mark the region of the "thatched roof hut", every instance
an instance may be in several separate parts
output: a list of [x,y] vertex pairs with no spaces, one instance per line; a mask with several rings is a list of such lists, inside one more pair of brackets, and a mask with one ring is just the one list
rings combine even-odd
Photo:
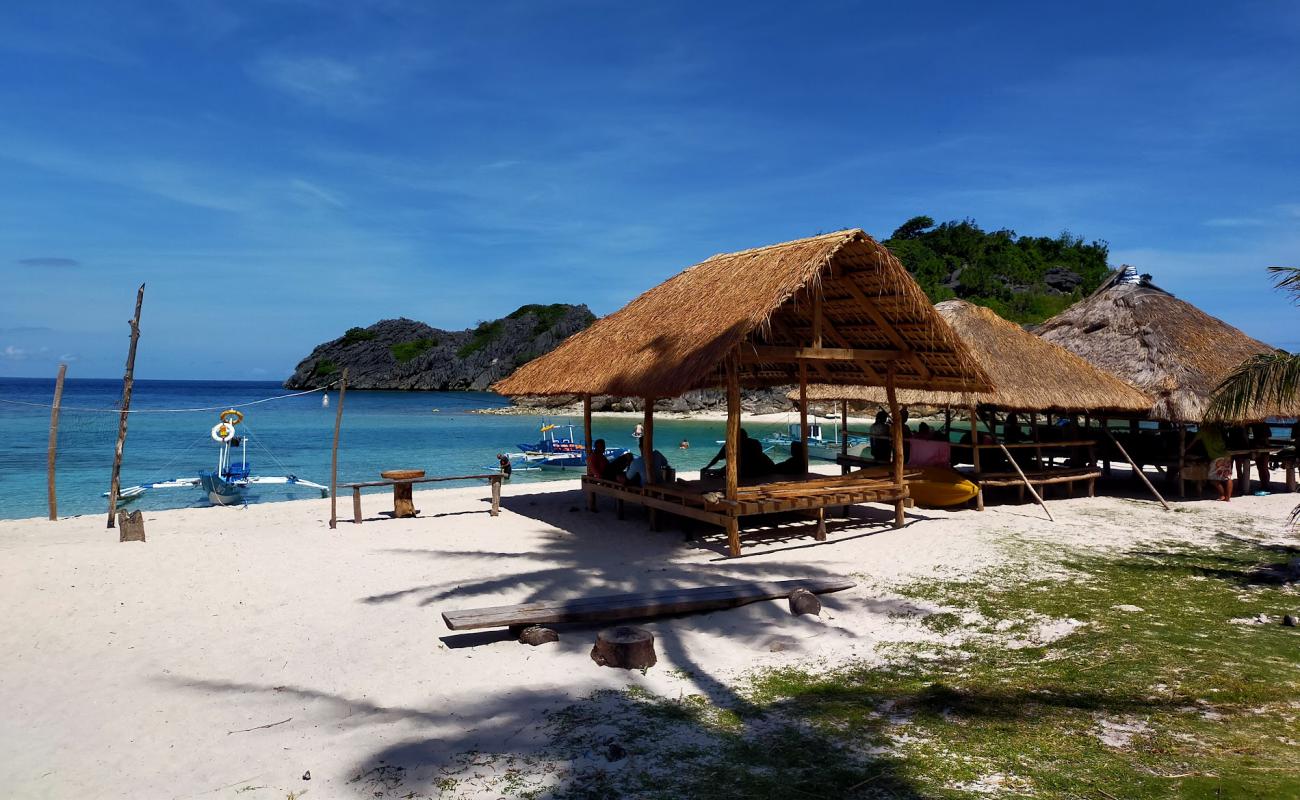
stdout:
[[861,230],[844,231],[708,258],[639,296],[628,305],[568,339],[551,352],[523,366],[492,388],[504,395],[610,395],[671,398],[691,390],[723,385],[727,360],[736,359],[741,384],[752,388],[799,384],[801,368],[814,380],[838,384],[883,385],[891,371],[898,388],[987,389],[987,377],[925,298],[924,293],[893,254]]
[[[897,399],[900,404],[940,407],[990,406],[1006,410],[1037,412],[1080,413],[1091,411],[1141,413],[1150,408],[1153,400],[1139,391],[1061,347],[1040,338],[985,308],[958,299],[938,303],[934,308],[955,331],[995,386],[988,392],[960,392],[925,390],[899,390]],[[875,387],[813,385],[807,389],[810,400],[846,400],[885,404],[886,393]]]
[[[1152,284],[1149,275],[1139,276],[1127,266],[1088,297],[1045,322],[1037,330],[1038,335],[1069,350],[1147,393],[1154,399],[1149,411],[1151,418],[1184,423],[1198,423],[1204,419],[1212,394],[1223,379],[1244,361],[1256,355],[1278,351]],[[1252,422],[1275,416],[1293,416],[1300,412],[1299,404],[1291,408],[1257,407],[1233,422]]]

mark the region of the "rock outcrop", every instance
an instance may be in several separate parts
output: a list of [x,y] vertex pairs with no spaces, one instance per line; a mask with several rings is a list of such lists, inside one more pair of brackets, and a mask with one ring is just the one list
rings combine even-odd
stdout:
[[365,328],[351,328],[341,337],[316,347],[284,383],[286,388],[297,389],[325,386],[337,379],[345,366],[349,371],[348,387],[356,389],[422,390],[484,390],[522,364],[553,349],[567,337],[589,326],[596,318],[585,305],[526,305],[504,318],[483,323],[467,331],[445,331],[411,319],[384,320]]

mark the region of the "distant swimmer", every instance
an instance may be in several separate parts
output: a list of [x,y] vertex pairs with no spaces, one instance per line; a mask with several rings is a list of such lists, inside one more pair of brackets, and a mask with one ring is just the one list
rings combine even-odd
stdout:
[[689,441],[684,439],[680,442],[679,449],[683,450],[687,450],[691,447]]
[[637,424],[634,429],[632,436],[637,439],[642,438],[644,431],[642,424]]

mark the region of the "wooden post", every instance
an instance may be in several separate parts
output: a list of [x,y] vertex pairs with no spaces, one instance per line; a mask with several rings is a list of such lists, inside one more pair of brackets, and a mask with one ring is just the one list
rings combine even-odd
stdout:
[[51,413],[47,458],[47,485],[49,520],[57,521],[56,469],[56,459],[57,435],[62,396],[67,368],[66,363],[61,363],[59,368]]
[[354,523],[359,525],[363,523],[361,500],[362,491],[360,487],[353,486],[353,503]]
[[1172,510],[1168,504],[1147,478],[1144,473],[1132,459],[1120,442],[1113,437],[1108,430],[1107,435],[1108,436],[1136,474],[1166,510]]
[[[727,393],[726,472],[726,498],[734,502],[738,500],[738,492],[740,449],[740,392],[738,354],[734,353],[728,358],[726,367]],[[739,526],[738,518],[729,514],[727,522],[728,543],[730,554],[734,556],[740,555]]]
[[[1033,440],[1038,446],[1034,448],[1035,460],[1038,469],[1044,468],[1043,459],[1043,455],[1039,428],[1037,422],[1037,413],[1031,413],[1030,417]],[[1051,416],[1049,412],[1047,419],[1050,427]]]
[[643,432],[641,440],[641,449],[645,467],[645,481],[646,485],[657,483],[658,476],[654,475],[653,462],[653,454],[654,448],[653,441],[654,407],[655,397],[644,397]]
[[1186,423],[1178,423],[1179,435],[1179,447],[1177,469],[1178,467],[1178,492],[1180,498],[1185,498],[1185,488],[1184,473],[1186,453]]
[[[901,415],[896,395],[895,380],[895,369],[891,364],[886,377],[886,397],[890,409],[893,459],[892,470],[892,479],[895,484],[902,486],[904,482],[903,478],[904,470],[904,450]],[[895,500],[895,527],[902,527],[905,522],[905,503],[903,497]]]
[[495,475],[490,478],[491,490],[491,505],[490,516],[499,516],[501,491],[503,476],[499,475]]
[[583,398],[584,428],[585,446],[586,456],[589,460],[593,452],[593,446],[594,444],[592,426],[592,406],[591,395],[585,394]]
[[[841,401],[841,455],[847,458],[848,452],[848,401],[846,399]],[[846,459],[841,465],[842,474],[848,474],[850,468]]]
[[981,472],[978,427],[978,419],[976,407],[973,405],[969,407],[971,425],[970,436],[972,452],[972,462],[977,485],[976,508],[979,512],[984,510],[984,501],[982,483],[979,478]]
[[138,290],[133,319],[128,323],[131,329],[130,342],[124,375],[122,404],[110,484],[107,523],[107,527],[111,529],[115,527],[115,513],[120,487],[120,473],[128,424],[129,410],[133,387],[133,372],[140,330],[139,324],[145,287],[143,283]]
[[999,443],[998,446],[1002,451],[1017,473],[1035,500],[1044,510],[1049,520],[1054,522],[1054,519],[1045,504],[1042,498],[1030,483],[1018,464],[1012,456],[1009,450],[1003,444]]
[[807,380],[807,370],[805,362],[799,362],[799,369],[800,387],[799,385],[800,397],[799,401],[800,409],[800,436],[803,444],[802,471],[806,474],[809,469],[809,456],[808,451],[810,431],[808,419]]
[[[1103,473],[1106,478],[1110,478],[1112,474],[1111,462],[1109,458],[1109,451],[1103,453]],[[1101,428],[1104,434],[1109,438],[1109,419],[1106,417],[1101,417]]]
[[[335,529],[337,525],[337,484],[338,448],[348,373],[348,368],[345,367],[341,376],[333,437],[332,450],[330,491],[331,504],[330,529]],[[354,495],[354,520],[359,524],[361,520],[360,511],[360,491],[358,488]]]

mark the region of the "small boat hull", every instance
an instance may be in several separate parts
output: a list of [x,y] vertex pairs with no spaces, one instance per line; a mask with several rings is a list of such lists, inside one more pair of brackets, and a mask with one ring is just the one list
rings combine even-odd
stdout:
[[239,505],[244,504],[243,487],[238,484],[231,482],[212,472],[204,471],[199,476],[200,484],[210,501],[215,505]]

